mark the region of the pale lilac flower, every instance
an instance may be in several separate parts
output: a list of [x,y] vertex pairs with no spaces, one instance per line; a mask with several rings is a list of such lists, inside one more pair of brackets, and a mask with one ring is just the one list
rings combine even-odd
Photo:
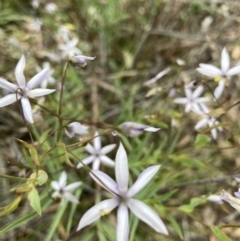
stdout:
[[214,117],[209,115],[208,116],[209,110],[206,105],[202,104],[200,106],[201,110],[200,111],[196,111],[194,112],[202,116],[203,118],[197,122],[196,126],[195,124],[195,129],[199,130],[207,125],[211,128],[211,133],[214,139],[216,140],[217,138],[217,131],[223,131],[223,128],[221,126],[217,126],[219,125],[219,121]]
[[29,19],[29,22],[27,26],[30,31],[39,32],[41,31],[42,23],[42,21],[38,19]]
[[185,92],[186,96],[185,98],[175,98],[174,101],[175,103],[180,104],[184,104],[186,105],[185,110],[185,112],[194,111],[200,111],[199,103],[200,104],[208,101],[211,99],[208,97],[200,97],[204,89],[204,88],[201,84],[193,93],[192,90],[189,88],[185,88]]
[[35,9],[37,9],[38,8],[40,4],[39,0],[32,0],[31,3],[32,7]]
[[240,177],[234,177],[234,180],[238,183],[240,183]]
[[82,67],[85,67],[87,64],[86,60],[94,60],[95,58],[96,57],[91,57],[82,55],[78,55],[76,56],[72,56],[70,59],[71,62]]
[[64,42],[69,42],[69,40],[71,32],[68,26],[69,25],[61,25],[58,30],[57,37],[58,38],[64,40]]
[[221,96],[225,88],[225,79],[221,79],[218,83],[218,86],[215,88],[214,93],[214,97],[217,99],[219,99]]
[[214,195],[209,195],[207,199],[208,199],[208,201],[214,202],[214,203],[222,205],[220,204],[223,204],[223,201],[220,195],[218,195],[212,194]]
[[[104,163],[102,164],[112,167],[115,165],[114,161],[107,157],[106,154],[113,150],[116,146],[116,144],[111,144],[106,146],[102,148],[101,145],[101,139],[98,133],[98,132],[95,133],[95,137],[93,141],[93,147],[92,145],[88,143],[85,148],[88,153],[89,151],[90,156],[87,157],[82,160],[82,162],[86,165],[87,165],[93,162],[92,170],[98,170],[100,166],[100,163]],[[77,166],[77,168],[80,168],[84,165],[81,163],[80,162]]]
[[45,5],[45,7],[46,11],[50,14],[53,14],[58,8],[56,4],[52,2],[48,3]]
[[238,192],[234,192],[234,194],[239,200],[240,198],[240,189],[239,187]]
[[186,63],[183,59],[179,59],[179,57],[176,61],[179,66],[183,66],[187,64]]
[[69,57],[71,57],[75,55],[81,55],[81,53],[82,53],[80,49],[76,47],[77,44],[79,40],[76,37],[71,40],[69,40],[64,44],[59,44],[59,48],[62,52],[62,58]]
[[[239,197],[237,198],[234,197],[229,193],[223,190],[222,189],[221,197],[224,201],[228,202],[230,205],[238,211],[240,211],[240,202]],[[239,194],[238,192],[237,196]],[[235,194],[236,196],[236,193]]]
[[56,199],[59,198],[63,201],[65,199],[73,203],[74,203],[78,204],[79,202],[77,199],[71,192],[78,188],[78,187],[82,185],[82,182],[75,182],[66,186],[67,179],[67,175],[66,172],[63,171],[60,176],[58,181],[52,181],[51,183],[51,187],[55,190],[53,194],[52,193],[52,198]]
[[200,67],[196,70],[204,75],[215,78],[218,77],[226,77],[228,78],[239,73],[240,73],[240,67],[239,65],[233,66],[235,67],[230,68],[230,58],[226,48],[223,48],[221,55],[221,69],[213,65],[209,64],[199,64]]
[[222,94],[224,90],[225,86],[225,77],[228,79],[232,78],[230,77],[232,76],[240,73],[240,67],[239,65],[233,66],[235,67],[230,68],[230,57],[226,49],[227,48],[223,48],[221,55],[221,69],[213,65],[209,64],[199,64],[199,66],[201,67],[197,68],[197,71],[204,75],[214,78],[221,77],[218,87],[215,89],[214,94],[215,98],[218,99]]
[[90,127],[81,124],[78,122],[74,122],[70,123],[65,129],[65,132],[68,137],[71,138],[76,134],[81,135],[87,135],[88,133],[88,128]]
[[39,72],[43,70],[44,69],[48,68],[49,72],[48,76],[45,78],[46,79],[42,81],[40,86],[43,88],[46,88],[49,82],[49,84],[54,84],[56,81],[54,77],[52,77],[52,76],[54,72],[54,71],[51,67],[49,62],[44,62],[43,65],[42,69],[40,66],[36,66],[35,68],[37,72]]
[[11,104],[20,99],[21,103],[23,114],[25,118],[28,122],[33,123],[32,111],[30,103],[29,98],[33,98],[43,96],[51,93],[55,91],[54,89],[40,89],[42,88],[33,89],[37,86],[46,78],[47,78],[49,72],[48,68],[43,70],[33,77],[32,77],[28,83],[26,83],[26,81],[25,77],[23,73],[25,66],[25,59],[24,54],[19,61],[15,69],[15,77],[17,81],[18,85],[13,84],[2,78],[0,78],[0,87],[10,92],[10,94],[9,94],[4,97],[0,99],[0,107],[3,107]]
[[122,131],[127,135],[133,137],[137,136],[141,134],[145,131],[151,132],[155,132],[161,129],[153,127],[138,123],[132,122],[124,122],[119,126]]
[[141,173],[136,181],[131,188],[128,188],[129,176],[128,161],[126,152],[121,142],[116,155],[116,161],[115,170],[116,182],[110,177],[104,173],[98,170],[92,171],[91,176],[96,182],[108,191],[115,197],[102,201],[88,210],[83,216],[80,221],[77,230],[79,230],[90,224],[102,216],[107,214],[113,210],[114,208],[118,206],[117,217],[117,230],[116,234],[117,236],[116,241],[127,241],[129,233],[129,213],[128,208],[136,216],[151,227],[157,232],[167,235],[169,234],[165,225],[156,212],[154,211],[147,205],[141,201],[132,198],[147,185],[158,171],[161,165],[155,165],[150,167],[146,169]]

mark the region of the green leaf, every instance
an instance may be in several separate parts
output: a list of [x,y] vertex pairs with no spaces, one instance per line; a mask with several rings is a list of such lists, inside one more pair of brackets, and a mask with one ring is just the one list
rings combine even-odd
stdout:
[[[0,235],[2,235],[18,227],[22,226],[22,225],[36,217],[36,215],[37,215],[35,211],[34,211],[32,212],[31,212],[23,216],[21,214],[20,218],[15,219],[15,220],[10,222],[10,224],[6,226],[2,229],[0,231]],[[43,205],[43,209],[44,209],[52,202],[51,200],[47,200]]]
[[166,217],[169,221],[171,224],[173,228],[176,232],[180,238],[182,240],[183,240],[183,236],[181,228],[174,218],[172,217],[174,216],[168,215]]
[[36,166],[39,166],[39,162],[38,157],[37,149],[33,146],[29,144],[28,143],[23,141],[24,140],[16,139],[21,143],[28,149],[31,156]]
[[232,241],[232,239],[231,239],[217,227],[216,226],[213,226],[212,225],[211,230],[216,238],[218,238],[219,241]]
[[181,164],[186,166],[189,167],[201,168],[205,168],[204,162],[203,164],[200,160],[189,158],[185,155],[181,155],[175,156],[176,155],[171,155],[170,158],[176,162],[181,163]]
[[68,152],[64,143],[58,142],[57,141],[56,146],[57,146],[64,150],[64,153],[66,161],[67,164],[72,167],[75,168],[75,167],[71,162],[68,156]]
[[28,198],[30,202],[31,207],[40,215],[41,215],[41,209],[40,198],[37,190],[33,185],[32,188],[30,192],[28,194]]
[[37,180],[39,186],[43,185],[48,180],[48,176],[46,172],[42,170],[40,170],[39,169],[38,174],[35,172],[30,175],[30,179],[34,179]]
[[21,200],[22,200],[22,196],[18,196],[18,197],[14,199],[11,203],[4,207],[0,207],[0,217],[2,217],[7,215],[14,211],[18,206]]
[[[69,214],[68,212],[68,216],[67,229],[66,227],[67,234],[70,234],[70,229],[71,231],[72,224],[76,210],[78,206],[77,204],[72,204],[71,207]],[[82,192],[82,189],[78,189],[75,194],[75,196],[79,201],[80,196]]]
[[210,140],[210,138],[206,135],[202,134],[198,134],[194,143],[195,147],[199,147],[197,148],[205,146]]
[[44,240],[47,241],[53,240],[53,236],[56,232],[56,230],[58,227],[58,226],[62,219],[62,217],[66,209],[68,203],[65,199],[65,201],[62,206],[60,206],[51,223],[51,225],[48,231],[47,235]]
[[201,204],[205,203],[207,199],[208,198],[193,198],[191,199],[189,204],[180,206],[179,208],[182,212],[183,211],[187,213],[189,213],[193,212],[194,208]]

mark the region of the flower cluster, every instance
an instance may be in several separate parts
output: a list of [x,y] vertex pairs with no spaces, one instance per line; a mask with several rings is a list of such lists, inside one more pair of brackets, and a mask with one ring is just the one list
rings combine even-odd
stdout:
[[[195,126],[195,129],[198,130],[208,125],[210,129],[213,139],[217,139],[217,131],[223,131],[223,129],[215,116],[211,114],[211,112],[204,103],[212,101],[210,97],[199,97],[202,95],[204,88],[202,85],[198,86],[194,92],[192,92],[193,85],[190,84],[185,86],[185,90],[186,98],[175,98],[174,102],[178,104],[182,104],[186,105],[185,112],[193,111],[200,116],[200,119]],[[224,90],[226,82],[230,80],[233,75],[240,73],[240,65],[230,68],[230,57],[225,47],[221,54],[221,69],[210,64],[205,64],[201,63],[197,69],[198,72],[209,77],[214,78],[219,82],[217,87],[215,89],[213,95],[215,101],[220,98]]]

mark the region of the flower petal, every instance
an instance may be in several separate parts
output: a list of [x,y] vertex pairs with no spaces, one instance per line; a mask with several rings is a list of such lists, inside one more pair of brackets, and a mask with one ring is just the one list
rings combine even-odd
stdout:
[[208,199],[207,197],[208,201],[214,202],[218,204],[223,204],[224,203],[220,195],[216,195],[215,194],[208,196]]
[[230,66],[230,58],[228,53],[226,49],[227,48],[223,48],[221,55],[221,68],[224,74],[225,73],[228,71],[228,70]]
[[92,145],[88,143],[85,147],[85,150],[91,154],[95,154],[95,150],[93,146]]
[[61,188],[58,181],[52,181],[51,184],[51,186],[54,190],[59,191]]
[[201,85],[199,86],[198,86],[196,90],[193,92],[192,97],[192,98],[197,99],[202,93],[204,89],[205,88]]
[[29,89],[32,89],[39,85],[43,81],[48,77],[49,73],[49,70],[50,69],[46,68],[44,69],[33,77],[28,83],[27,86]]
[[133,137],[137,136],[143,133],[145,128],[146,128],[146,126],[142,124],[133,122],[125,122],[121,124],[120,127],[125,134],[130,136]]
[[68,191],[73,191],[82,185],[82,182],[74,182],[74,183],[67,185],[64,189],[64,191],[70,192]]
[[197,130],[201,128],[206,126],[208,122],[208,118],[206,117],[202,118],[204,119],[199,120],[195,126],[195,130],[196,128]]
[[89,127],[81,124],[78,122],[73,122],[69,124],[68,127],[72,129],[74,133],[82,135],[84,135],[88,134],[88,131],[87,131]]
[[116,182],[109,176],[103,172],[98,170],[92,170],[92,173],[91,171],[90,175],[94,180],[96,182],[105,189],[115,195],[115,194],[119,194],[118,186]]
[[149,206],[142,202],[138,200],[133,199],[129,199],[127,203],[128,206],[135,216],[136,216],[141,220],[146,223],[151,227],[157,232],[161,233],[165,235],[168,235],[168,232],[166,227],[162,220],[160,218],[155,211],[152,210]]
[[184,104],[188,103],[188,99],[186,98],[175,98],[174,101],[174,103],[180,104]]
[[214,91],[214,97],[217,99],[219,99],[221,96],[223,92],[225,87],[225,82],[223,78],[222,80],[220,80],[219,84]]
[[65,128],[65,134],[70,138],[72,138],[75,134],[72,129],[70,130],[67,128]]
[[110,144],[112,145],[108,145],[102,148],[100,152],[100,153],[104,155],[112,151],[116,146],[116,144]]
[[103,164],[110,167],[114,167],[115,166],[115,162],[108,157],[104,155],[100,156],[100,159]]
[[27,91],[27,96],[31,98],[42,96],[47,95],[54,92],[55,91],[57,90],[53,89],[46,89],[38,88],[36,89]]
[[78,231],[84,227],[90,224],[96,220],[101,216],[105,215],[112,211],[119,203],[118,199],[114,198],[112,199],[108,199],[101,202],[97,204],[88,210],[82,217],[79,223],[77,230]]
[[217,138],[217,129],[215,128],[214,127],[211,131],[212,136],[215,141]]
[[187,103],[185,109],[186,114],[187,113],[191,111],[193,108],[192,107],[192,103]]
[[99,134],[96,130],[95,135],[95,137],[93,141],[93,145],[95,150],[100,151],[101,147],[101,139],[99,135],[98,137]]
[[63,197],[73,203],[78,204],[79,202],[77,198],[72,194],[68,192],[64,192],[63,195]]
[[0,87],[12,92],[16,92],[16,91],[18,88],[19,87],[2,78],[0,78]]
[[21,100],[22,109],[24,117],[29,123],[33,123],[34,122],[33,120],[32,113],[32,109],[28,98],[24,97],[22,97]]
[[[92,161],[93,163],[93,161],[95,157],[91,155],[92,156],[87,157],[82,160],[82,162],[86,165],[90,164]],[[83,165],[80,161],[76,167],[76,168],[80,169],[79,168],[83,167]]]
[[158,132],[156,131],[160,130],[160,128],[150,127],[151,126],[146,126],[146,129],[145,127],[144,131],[153,132]]
[[126,241],[128,240],[129,232],[129,215],[127,205],[126,207],[125,203],[121,203],[118,208],[117,215],[117,241]]
[[93,162],[92,169],[93,170],[99,170],[100,164],[101,162],[99,157],[96,157]]
[[191,98],[192,96],[192,91],[189,87],[188,89],[185,85],[185,89],[183,90],[185,90],[185,94],[187,98]]
[[129,174],[128,163],[127,154],[121,142],[120,144],[116,155],[115,166],[115,171],[116,181],[117,181],[120,193],[122,194],[126,193],[126,192],[128,188]]
[[197,68],[197,71],[204,75],[211,77],[215,77],[222,76],[222,71],[218,68],[212,65],[208,64],[199,64],[200,66],[200,68]]
[[0,98],[0,107],[3,107],[11,104],[17,101],[16,97],[18,97],[20,100],[21,96],[20,95],[16,95],[15,93],[13,94],[9,94],[4,97]]
[[25,66],[25,58],[23,54],[17,64],[16,68],[15,69],[15,77],[17,81],[20,88],[24,88],[26,86],[26,82],[25,77],[23,73]]
[[58,197],[61,198],[62,196],[63,195],[58,192],[60,191],[56,191],[52,193],[51,197],[54,198]]
[[63,171],[60,176],[59,179],[59,184],[61,188],[64,188],[66,186],[67,176],[66,172],[64,171]]
[[126,195],[128,197],[132,197],[138,193],[141,190],[150,182],[153,177],[158,171],[160,169],[160,165],[153,165],[155,166],[151,166],[144,170],[138,177],[138,178],[132,186],[128,191]]
[[226,74],[228,76],[232,76],[240,73],[240,65],[238,65],[228,70]]

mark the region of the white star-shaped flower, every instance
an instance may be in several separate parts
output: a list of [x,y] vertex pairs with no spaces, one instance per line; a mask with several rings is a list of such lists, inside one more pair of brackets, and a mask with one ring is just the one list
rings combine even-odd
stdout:
[[90,224],[102,216],[107,214],[113,210],[114,208],[118,206],[117,217],[117,241],[127,241],[129,232],[129,213],[128,208],[136,216],[151,227],[157,232],[168,235],[167,229],[163,222],[159,217],[157,213],[154,211],[147,205],[141,201],[132,198],[147,185],[158,171],[161,165],[155,165],[150,167],[146,169],[141,173],[136,181],[131,188],[128,188],[129,174],[127,154],[122,144],[120,144],[116,157],[115,174],[116,178],[116,182],[110,177],[104,173],[98,170],[92,171],[91,176],[96,182],[108,191],[114,196],[112,199],[108,199],[101,202],[97,204],[91,208],[84,214],[79,223],[77,230],[79,230]]
[[209,64],[204,64],[202,63],[198,65],[201,67],[197,68],[197,71],[204,75],[214,78],[221,77],[218,87],[215,89],[214,94],[215,98],[218,99],[222,94],[224,90],[225,86],[225,77],[229,80],[232,76],[237,74],[240,73],[240,65],[237,65],[231,68],[230,67],[230,58],[226,48],[223,48],[221,55],[221,68],[219,68],[213,65]]
[[218,77],[228,77],[228,78],[239,73],[240,73],[240,67],[239,65],[233,66],[235,67],[230,68],[230,58],[226,48],[223,48],[221,55],[221,69],[213,65],[209,64],[204,64],[202,63],[198,65],[201,67],[197,68],[197,71],[204,75],[215,78]]
[[62,52],[62,58],[69,57],[71,57],[75,55],[81,55],[81,53],[82,53],[80,49],[76,47],[77,44],[79,40],[76,37],[71,40],[66,40],[68,41],[64,44],[59,44],[59,48]]
[[200,111],[200,109],[199,104],[205,102],[209,101],[211,99],[208,97],[200,97],[204,89],[204,88],[201,84],[193,93],[192,90],[189,88],[185,87],[185,90],[186,98],[175,98],[174,101],[175,103],[180,104],[184,104],[186,105],[185,110],[185,112],[194,111]]
[[13,84],[2,78],[0,78],[0,87],[10,92],[10,94],[9,94],[4,97],[0,99],[0,107],[3,107],[11,104],[20,99],[21,103],[23,114],[25,118],[28,122],[33,123],[32,111],[30,103],[29,98],[33,98],[43,96],[51,93],[55,91],[55,89],[40,89],[42,88],[33,89],[46,79],[50,71],[46,68],[30,79],[30,80],[27,84],[25,77],[23,73],[25,66],[25,58],[26,57],[22,56],[17,65],[15,69],[15,77],[17,81],[18,85]]
[[78,187],[82,185],[82,182],[75,182],[71,184],[67,185],[66,184],[67,180],[67,176],[66,172],[63,171],[60,176],[58,181],[52,181],[51,183],[51,187],[55,190],[53,194],[52,193],[52,198],[56,199],[59,198],[63,201],[65,199],[73,203],[74,203],[78,204],[79,202],[76,198],[71,192],[78,188]]
[[[115,165],[114,161],[107,157],[106,154],[113,150],[116,146],[116,144],[111,144],[106,146],[102,148],[101,145],[101,140],[99,135],[98,132],[95,133],[95,137],[93,141],[93,147],[92,145],[88,143],[85,148],[88,153],[89,151],[90,156],[87,157],[82,160],[82,162],[86,165],[87,165],[93,162],[92,170],[98,170],[100,166],[100,163],[104,163],[102,164],[112,167]],[[80,162],[77,166],[77,168],[81,168],[83,166]]]
[[209,110],[206,105],[202,104],[200,106],[201,109],[199,113],[199,111],[196,111],[194,112],[202,116],[203,118],[197,122],[196,126],[195,124],[195,129],[198,130],[208,125],[210,129],[211,127],[211,133],[214,139],[216,140],[217,138],[217,131],[223,131],[223,128],[221,126],[217,126],[219,125],[219,121],[214,117],[209,115],[208,116]]

